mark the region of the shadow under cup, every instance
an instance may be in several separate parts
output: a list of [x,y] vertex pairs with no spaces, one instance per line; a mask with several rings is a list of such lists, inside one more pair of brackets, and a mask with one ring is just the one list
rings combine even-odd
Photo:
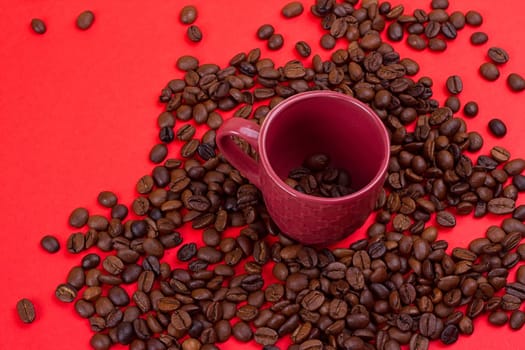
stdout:
[[[273,113],[280,113],[277,117],[273,117],[268,125],[262,125],[266,128],[261,144],[262,150],[261,155],[280,180],[280,185],[288,187],[283,180],[287,177],[290,170],[301,165],[305,158],[316,153],[326,153],[330,158],[330,166],[344,169],[351,175],[351,187],[354,191],[358,192],[373,182],[377,182],[384,172],[389,154],[384,152],[389,146],[389,141],[384,127],[378,117],[371,117],[372,110],[359,103],[350,101],[347,96],[327,95],[313,96],[297,99],[276,107]],[[337,198],[318,198],[322,200],[337,200]],[[299,196],[303,196],[298,192],[294,191]]]

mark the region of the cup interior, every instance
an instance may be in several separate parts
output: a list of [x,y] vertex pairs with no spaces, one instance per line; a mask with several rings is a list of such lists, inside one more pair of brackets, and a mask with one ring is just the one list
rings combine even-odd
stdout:
[[262,153],[277,176],[282,180],[286,178],[291,169],[298,167],[306,157],[312,154],[321,152],[331,156],[331,166],[345,169],[351,176],[353,190],[358,191],[372,182],[385,168],[389,155],[389,142],[386,130],[381,121],[369,107],[354,99],[340,93],[331,93],[325,94],[307,94],[286,100],[272,111],[273,115],[269,115],[263,126]]

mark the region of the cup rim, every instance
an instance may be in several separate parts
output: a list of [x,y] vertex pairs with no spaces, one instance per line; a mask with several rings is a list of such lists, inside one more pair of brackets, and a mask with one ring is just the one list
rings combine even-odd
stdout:
[[[282,101],[271,110],[262,124],[260,131],[260,136],[258,142],[259,152],[259,160],[267,171],[268,175],[278,187],[297,199],[320,203],[335,204],[345,202],[350,199],[356,199],[364,196],[368,193],[380,182],[384,181],[390,157],[390,138],[387,129],[379,117],[368,105],[349,95],[342,93],[329,90],[317,90],[298,93]],[[283,181],[276,173],[271,165],[265,148],[267,132],[271,124],[271,116],[278,113],[289,105],[299,101],[317,96],[321,96],[340,99],[354,104],[370,116],[373,122],[377,125],[379,130],[383,135],[385,141],[385,157],[374,177],[364,186],[357,191],[344,196],[331,198],[327,197],[320,197],[302,193],[294,189]]]

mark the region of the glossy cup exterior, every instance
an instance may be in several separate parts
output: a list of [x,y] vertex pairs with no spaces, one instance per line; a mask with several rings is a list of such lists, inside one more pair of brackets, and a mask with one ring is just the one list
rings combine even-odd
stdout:
[[[270,216],[284,234],[304,244],[321,245],[331,244],[348,236],[363,224],[373,209],[384,182],[388,164],[390,146],[388,133],[379,117],[366,105],[350,96],[331,91],[312,91],[298,94],[286,99],[271,110],[260,128],[255,122],[239,118],[233,118],[226,121],[217,132],[217,146],[227,160],[261,190]],[[347,196],[332,198],[317,197],[298,192],[284,182],[290,170],[300,165],[307,155],[323,152],[331,157],[333,166],[345,169],[351,174],[353,188],[358,190]],[[234,141],[233,137],[241,138],[250,144],[259,154],[257,162],[241,150]]]

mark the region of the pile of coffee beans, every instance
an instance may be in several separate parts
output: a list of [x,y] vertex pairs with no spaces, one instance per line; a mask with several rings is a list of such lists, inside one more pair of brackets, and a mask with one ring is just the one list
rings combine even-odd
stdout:
[[331,159],[327,154],[321,153],[315,153],[305,158],[301,166],[291,169],[285,181],[285,183],[297,191],[310,195],[322,197],[332,198],[344,196],[355,192],[351,186],[351,179],[350,175],[345,169],[330,167]]
[[[99,194],[98,202],[112,211],[110,217],[94,214],[83,208],[74,209],[68,221],[80,231],[71,234],[65,246],[74,255],[96,246],[103,254],[89,252],[56,289],[56,298],[70,303],[95,333],[90,342],[95,350],[107,350],[114,344],[129,345],[130,350],[218,349],[217,345],[233,337],[241,342],[255,341],[266,349],[276,349],[275,344],[285,336],[291,342],[290,349],[398,349],[406,345],[413,350],[427,349],[431,340],[451,344],[474,331],[474,319],[485,314],[495,326],[509,322],[512,329],[520,329],[525,322],[525,314],[519,309],[525,298],[525,269],[519,269],[515,278],[508,271],[524,260],[525,206],[515,206],[519,193],[525,190],[525,159],[511,157],[510,151],[496,145],[488,155],[475,155],[485,142],[478,132],[468,130],[466,121],[455,115],[460,105],[457,95],[442,107],[432,96],[432,78],[411,79],[420,70],[416,61],[400,57],[392,45],[382,40],[381,31],[386,30],[389,41],[401,41],[407,31],[409,44],[416,49],[444,50],[463,25],[481,26],[483,19],[476,11],[447,13],[448,0],[433,0],[430,13],[420,10],[405,15],[403,5],[392,7],[389,2],[316,0],[310,9],[327,32],[320,40],[325,49],[340,40],[348,40],[348,48],[334,50],[327,61],[314,54],[309,65],[292,59],[280,68],[257,48],[234,55],[225,68],[187,55],[176,61],[185,76],[167,82],[159,97],[166,109],[158,117],[159,141],[149,152],[155,168],[136,182],[137,196],[129,209],[107,190]],[[374,221],[367,229],[367,238],[353,242],[349,247],[314,248],[292,241],[279,231],[266,211],[259,191],[217,153],[215,131],[222,123],[222,114],[231,111],[234,118],[248,118],[261,124],[269,111],[284,99],[300,92],[327,89],[350,95],[368,104],[383,121],[390,133],[391,151],[387,180],[376,204]],[[437,236],[440,227],[454,227],[460,216],[482,217],[488,213],[502,216],[501,224],[488,227],[483,236],[473,240],[467,247],[451,247]],[[266,24],[256,34],[274,48],[282,47],[283,37]],[[185,224],[202,231],[202,245],[185,241],[177,230]],[[327,162],[327,155],[316,155],[304,162],[315,171]],[[451,77],[450,92],[455,95],[463,89],[460,77]],[[180,155],[169,154],[167,144],[177,142]],[[166,251],[176,249],[177,263],[165,259]],[[239,141],[239,146],[253,156],[254,152],[246,142]],[[233,237],[227,233],[230,227],[240,227],[239,234]],[[511,85],[520,90],[520,79],[513,76]],[[208,129],[197,139],[195,126]],[[501,123],[491,131],[502,133]],[[45,244],[53,251],[52,240]]]

